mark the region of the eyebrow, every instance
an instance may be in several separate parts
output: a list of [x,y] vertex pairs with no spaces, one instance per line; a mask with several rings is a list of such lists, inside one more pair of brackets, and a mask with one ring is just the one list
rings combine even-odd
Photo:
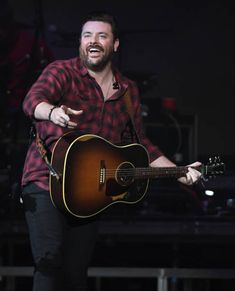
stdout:
[[[91,34],[95,32],[88,31],[84,31],[83,33],[82,31],[82,35],[87,34]],[[109,33],[101,31],[100,32],[96,32],[94,33],[102,34],[109,35]]]

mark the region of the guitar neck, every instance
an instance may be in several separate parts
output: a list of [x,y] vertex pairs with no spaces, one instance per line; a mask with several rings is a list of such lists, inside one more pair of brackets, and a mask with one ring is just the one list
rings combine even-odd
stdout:
[[[179,178],[183,176],[185,176],[188,171],[188,167],[184,166],[180,166],[178,167],[161,167],[157,168],[153,167],[143,168],[135,168],[135,178],[139,179],[144,178]],[[200,171],[201,172],[205,170],[205,168],[204,166],[201,166],[197,167],[193,167],[196,169]]]

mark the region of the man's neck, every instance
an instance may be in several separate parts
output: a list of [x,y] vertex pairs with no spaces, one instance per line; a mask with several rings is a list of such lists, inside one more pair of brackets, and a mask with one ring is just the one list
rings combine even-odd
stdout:
[[99,85],[101,85],[105,83],[106,81],[110,80],[111,76],[113,75],[111,67],[111,65],[107,66],[103,69],[104,70],[98,72],[94,71],[92,71],[88,69],[89,74],[94,78],[95,78],[95,79]]

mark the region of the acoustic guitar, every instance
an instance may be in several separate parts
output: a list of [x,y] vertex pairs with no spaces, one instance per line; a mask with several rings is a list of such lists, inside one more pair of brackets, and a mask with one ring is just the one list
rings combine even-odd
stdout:
[[[51,167],[53,170],[50,175],[50,195],[54,206],[79,218],[88,218],[96,215],[112,205],[118,203],[134,204],[142,200],[147,191],[150,178],[178,178],[187,174],[188,168],[183,166],[177,167],[163,167],[157,168],[149,167],[149,157],[146,148],[139,144],[131,144],[123,146],[117,146],[99,136],[90,134],[78,136],[76,132],[72,131],[63,135],[57,142],[54,147],[52,154]],[[224,164],[219,161],[211,162],[207,165],[202,165],[196,168],[205,176],[222,174],[224,170]]]

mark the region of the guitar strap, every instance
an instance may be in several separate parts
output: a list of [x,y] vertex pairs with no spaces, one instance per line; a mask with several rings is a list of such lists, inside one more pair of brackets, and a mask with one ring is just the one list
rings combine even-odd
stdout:
[[140,143],[140,139],[137,133],[136,126],[135,128],[134,115],[133,108],[130,94],[128,88],[123,96],[124,100],[126,106],[127,112],[129,115],[130,116],[132,129],[138,143]]
[[58,181],[60,178],[59,174],[54,169],[49,161],[48,156],[48,152],[46,148],[44,143],[37,132],[36,135],[36,145],[39,153],[49,169],[51,175],[55,177]]

